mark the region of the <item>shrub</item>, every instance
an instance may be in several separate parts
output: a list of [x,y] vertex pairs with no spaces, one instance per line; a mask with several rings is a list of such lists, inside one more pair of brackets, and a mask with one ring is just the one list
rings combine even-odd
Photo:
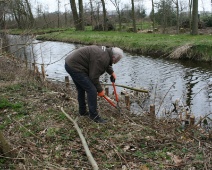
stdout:
[[203,20],[205,23],[206,27],[212,27],[212,16],[207,16],[203,18]]

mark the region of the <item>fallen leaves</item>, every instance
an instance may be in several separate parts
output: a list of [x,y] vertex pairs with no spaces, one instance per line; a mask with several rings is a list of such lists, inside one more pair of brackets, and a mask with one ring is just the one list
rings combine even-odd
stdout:
[[183,162],[183,158],[182,160],[179,156],[172,154],[174,153],[168,152],[167,151],[167,155],[171,157],[171,159],[175,164],[175,166],[181,166]]

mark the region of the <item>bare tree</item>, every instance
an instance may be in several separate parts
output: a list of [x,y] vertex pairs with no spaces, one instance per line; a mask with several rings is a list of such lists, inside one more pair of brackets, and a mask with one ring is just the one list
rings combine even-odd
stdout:
[[101,24],[101,11],[100,13],[101,8],[102,4],[101,6],[102,2],[99,0],[92,0],[92,1],[90,0],[91,13],[90,13],[91,15],[91,19],[92,25],[95,25],[95,27],[99,27],[97,28],[102,30],[101,26],[100,22]]
[[192,13],[193,0],[189,0],[189,23],[190,31],[192,28],[191,27]]
[[154,6],[155,8],[154,4],[154,0],[152,0],[152,12],[151,10],[152,16],[152,25],[154,31],[155,29],[155,13]]
[[107,31],[108,30],[107,21],[107,13],[106,15],[107,11],[106,13],[105,1],[103,0],[101,0],[103,11],[103,30]]
[[134,2],[134,0],[131,0],[132,9],[132,13],[133,27],[133,31],[136,32],[137,32],[136,25],[135,11]]
[[11,0],[9,6],[10,10],[12,11],[12,15],[13,15],[18,25],[18,28],[32,28],[34,25],[34,19],[33,14],[31,9],[31,5],[28,0]]
[[122,22],[121,21],[121,17],[120,4],[121,0],[110,0],[111,2],[114,6],[118,15],[119,31],[120,29],[121,31]]
[[57,2],[57,8],[58,6],[57,15],[57,26],[59,29],[60,25],[60,2],[61,4],[60,0],[56,0]]
[[176,13],[174,11],[173,7],[172,0],[160,0],[160,2],[158,4],[158,10],[156,14],[155,12],[155,19],[160,26],[161,24],[162,30],[163,33],[167,33],[168,29],[166,28],[174,25],[176,25]]
[[25,19],[26,15],[23,4],[21,0],[17,0],[17,1],[14,0],[10,2],[10,8],[12,11],[12,13],[17,23],[19,29],[20,28],[24,28],[26,24]]
[[93,24],[94,16],[94,12],[93,7],[92,0],[90,0],[90,16],[92,28],[93,30]]
[[65,27],[67,27],[67,20],[68,22],[67,17],[67,10],[66,5],[69,5],[67,4],[64,5],[65,13],[64,12],[65,19],[64,17],[65,21]]
[[5,11],[6,1],[0,1],[0,29],[4,28],[5,24]]
[[76,4],[75,0],[70,0],[71,8],[74,20],[74,23],[76,30],[84,30],[83,15],[83,1],[81,0],[79,0],[79,14],[78,16]]
[[80,30],[84,30],[84,13],[83,4],[83,0],[78,0],[79,4],[79,20],[80,26]]
[[176,19],[177,25],[176,26],[177,34],[179,34],[179,4],[178,0],[172,0],[175,5],[176,11]]
[[31,5],[28,0],[25,0],[26,6],[27,8],[26,9],[29,22],[30,26],[33,27],[34,26],[34,22],[35,22],[33,14],[31,9]]
[[198,0],[193,0],[193,4],[192,15],[192,29],[191,34],[193,35],[197,35],[198,33]]

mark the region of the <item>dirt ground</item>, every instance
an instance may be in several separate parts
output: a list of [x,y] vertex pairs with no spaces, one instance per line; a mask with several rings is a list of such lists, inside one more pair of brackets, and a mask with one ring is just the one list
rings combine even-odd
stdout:
[[78,116],[78,109],[76,97],[76,91],[74,85],[67,88],[64,83],[56,83],[49,81],[43,81],[41,75],[28,70],[18,61],[1,55],[0,60],[0,129],[11,149],[9,152],[4,153],[4,146],[0,143],[0,169],[35,170],[45,169],[46,170],[86,170],[93,169],[91,164],[86,154],[81,140],[74,125],[62,111],[61,108],[72,118],[76,121],[84,136],[90,151],[100,170],[150,170],[164,169],[171,170],[201,170],[212,169],[211,158],[212,141],[207,130],[205,129],[207,117],[204,117],[201,122],[197,120],[193,125],[190,119],[185,119],[185,117],[175,110],[175,114],[179,114],[178,118],[172,119],[169,118],[171,113],[162,118],[156,118],[148,113],[132,114],[125,104],[124,98],[120,98],[121,113],[119,113],[116,108],[112,107],[102,98],[98,98],[98,108],[101,116],[108,119],[107,124],[98,124],[91,121],[88,117]]

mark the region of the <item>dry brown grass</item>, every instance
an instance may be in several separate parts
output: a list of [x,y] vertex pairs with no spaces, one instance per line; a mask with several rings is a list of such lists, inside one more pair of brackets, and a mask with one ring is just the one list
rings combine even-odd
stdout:
[[192,48],[192,45],[188,44],[181,46],[174,50],[169,56],[169,58],[174,59],[179,59],[183,57],[184,56],[188,55],[189,50]]

